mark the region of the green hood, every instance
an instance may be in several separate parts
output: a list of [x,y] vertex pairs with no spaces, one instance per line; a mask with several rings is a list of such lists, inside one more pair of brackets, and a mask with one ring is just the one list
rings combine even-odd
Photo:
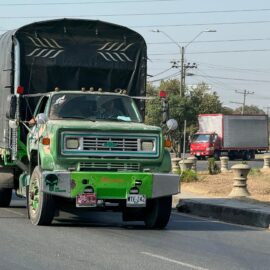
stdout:
[[107,121],[95,121],[95,122],[87,120],[79,120],[75,119],[77,120],[49,120],[47,124],[49,129],[52,130],[59,129],[88,130],[103,131],[107,131],[114,132],[112,131],[134,132],[157,133],[161,133],[161,128],[155,126],[151,126],[143,124],[144,123],[127,122],[123,122],[119,121],[115,122]]

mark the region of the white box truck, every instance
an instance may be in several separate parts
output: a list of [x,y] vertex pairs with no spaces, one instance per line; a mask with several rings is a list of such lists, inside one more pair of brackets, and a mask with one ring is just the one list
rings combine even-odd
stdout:
[[218,160],[221,155],[228,155],[230,159],[241,158],[244,160],[254,159],[256,153],[260,151],[267,151],[269,147],[269,142],[268,119],[267,115],[235,115],[213,114],[200,114],[198,117],[199,129],[197,133],[192,136],[192,140],[190,146],[190,153],[200,159],[208,157],[214,157]]

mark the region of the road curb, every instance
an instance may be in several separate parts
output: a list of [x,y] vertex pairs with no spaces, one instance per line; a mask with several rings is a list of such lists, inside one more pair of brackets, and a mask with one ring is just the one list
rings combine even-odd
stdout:
[[237,224],[246,225],[269,229],[270,221],[270,214],[263,212],[254,210],[250,210],[221,205],[216,205],[195,200],[189,199],[180,199],[178,205],[177,203],[176,208],[179,212],[188,213],[204,217],[212,218],[228,222]]

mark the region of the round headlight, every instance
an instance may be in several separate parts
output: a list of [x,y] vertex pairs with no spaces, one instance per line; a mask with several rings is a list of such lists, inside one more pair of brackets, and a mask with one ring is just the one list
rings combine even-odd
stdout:
[[70,138],[66,139],[66,148],[69,149],[78,149],[80,145],[79,140],[78,138]]
[[142,151],[151,152],[154,150],[154,145],[153,141],[142,141],[141,146]]

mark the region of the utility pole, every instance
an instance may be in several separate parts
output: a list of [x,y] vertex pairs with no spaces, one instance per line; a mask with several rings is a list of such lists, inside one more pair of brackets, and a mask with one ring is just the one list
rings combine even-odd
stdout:
[[267,107],[262,107],[267,110],[265,111],[268,113],[266,113],[268,117],[269,115],[269,111],[270,107],[268,105]]
[[197,69],[197,65],[196,63],[192,63],[192,64],[188,62],[187,64],[184,64],[184,72],[183,70],[184,74],[183,79],[183,84],[185,88],[185,80],[187,75],[186,71],[189,69],[195,69],[193,68]]
[[181,48],[181,66],[180,77],[181,75],[180,80],[180,97],[182,97],[182,94],[184,90],[184,83],[185,79],[184,68],[184,58],[185,48],[183,45]]
[[252,94],[254,94],[254,92],[250,92],[246,90],[242,91],[244,92],[236,90],[235,91],[236,93],[244,95],[243,96],[242,110],[242,114],[241,112],[242,116],[244,114],[244,110],[246,102],[246,99],[247,95]]
[[181,98],[182,97],[184,92],[185,84],[185,67],[184,63],[185,49],[193,42],[202,34],[206,32],[216,32],[216,30],[214,29],[208,29],[201,31],[189,42],[184,46],[180,46],[180,44],[169,35],[165,32],[158,29],[154,30],[150,30],[153,32],[161,33],[163,34],[170,40],[179,48],[180,52],[180,67],[175,64],[178,62],[179,64],[179,61],[174,61],[173,62],[173,67],[180,68],[180,93],[179,93]]

